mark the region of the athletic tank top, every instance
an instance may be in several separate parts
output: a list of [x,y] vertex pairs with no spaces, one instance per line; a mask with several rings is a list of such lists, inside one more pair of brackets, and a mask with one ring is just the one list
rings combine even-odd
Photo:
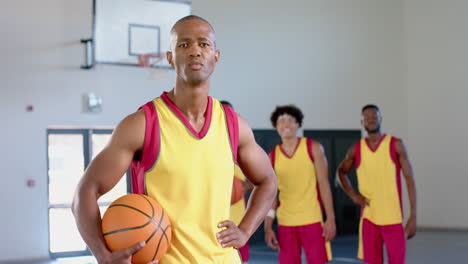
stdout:
[[274,169],[278,179],[279,199],[279,204],[276,215],[279,225],[288,226],[300,226],[314,223],[322,221],[322,213],[315,168],[312,151],[312,140],[305,138],[298,138],[298,142],[295,150],[291,157],[284,152],[281,145],[277,145],[270,155]]
[[229,218],[229,212],[235,163],[237,155],[238,129],[237,116],[232,109],[221,105],[216,99],[208,97],[205,123],[200,132],[195,131],[188,120],[164,92],[161,96],[143,106],[146,118],[146,131],[144,147],[140,159],[132,164],[132,189],[134,193],[143,193],[155,198],[166,211],[171,221],[172,237],[170,248],[160,261],[160,264],[201,263],[241,263],[237,250],[230,248],[222,248],[216,238],[216,233],[222,230],[217,227],[218,223]]
[[389,225],[402,223],[401,185],[400,167],[395,148],[395,138],[389,135],[383,135],[377,145],[375,149],[372,149],[367,138],[361,139],[355,146],[357,175],[359,192],[369,200],[369,205],[363,209],[362,216],[377,225]]

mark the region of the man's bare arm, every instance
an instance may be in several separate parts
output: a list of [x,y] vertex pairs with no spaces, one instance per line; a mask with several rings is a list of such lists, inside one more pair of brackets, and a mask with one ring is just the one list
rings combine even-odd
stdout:
[[247,210],[242,222],[239,224],[239,228],[247,232],[250,237],[264,219],[265,216],[270,208],[277,194],[277,179],[268,157],[264,151],[255,141],[251,128],[243,118],[239,117],[239,129],[240,135],[239,139],[238,162],[240,167],[245,173],[247,177],[255,186],[255,187],[250,197]]
[[363,207],[369,204],[366,198],[361,195],[354,190],[351,184],[347,175],[352,168],[355,162],[355,146],[353,145],[348,151],[344,160],[340,164],[337,170],[337,176],[341,187],[355,203]]
[[114,131],[109,144],[96,157],[89,165],[79,183],[75,193],[72,208],[80,233],[88,246],[100,263],[130,263],[131,256],[139,250],[145,244],[138,244],[131,248],[121,251],[112,253],[107,249],[102,235],[100,214],[97,200],[115,186],[127,170],[133,158],[135,152],[141,149],[144,143],[145,123],[145,118],[142,110],[125,118],[117,127]]
[[410,215],[405,228],[407,234],[407,238],[409,239],[415,236],[416,232],[416,189],[414,177],[412,167],[404,144],[402,140],[397,139],[395,143],[395,147],[398,158],[407,186],[409,202],[410,202]]
[[[250,197],[246,212],[244,217],[237,229],[232,226],[232,222],[228,221],[222,222],[219,227],[228,227],[228,229],[218,233],[218,239],[224,247],[232,246],[237,247],[243,246],[258,227],[265,217],[272,204],[277,192],[277,182],[276,177],[267,155],[263,150],[255,141],[252,130],[244,119],[239,116],[239,135],[238,162],[240,167],[246,176],[255,186],[255,187]],[[237,231],[241,231],[240,235]]]
[[[269,216],[267,214],[267,217],[265,217],[264,225],[265,237],[265,241],[270,248],[275,249],[275,250],[279,248],[278,243],[278,241],[275,233],[273,229],[273,223],[275,215]],[[272,212],[276,212],[277,207],[278,203],[278,197],[276,196],[271,207],[271,210],[275,210]]]
[[326,214],[326,221],[324,225],[324,236],[326,241],[330,241],[335,237],[336,233],[335,216],[333,208],[333,201],[329,182],[328,175],[328,165],[324,150],[321,144],[315,141],[314,141],[312,146],[312,150],[314,157],[314,162],[316,170],[316,174],[321,197],[323,202]]

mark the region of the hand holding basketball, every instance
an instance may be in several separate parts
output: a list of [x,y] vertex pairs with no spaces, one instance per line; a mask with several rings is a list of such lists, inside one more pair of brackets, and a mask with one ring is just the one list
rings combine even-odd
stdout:
[[[141,242],[129,248],[120,250],[114,251],[109,254],[105,260],[101,259],[97,261],[101,264],[132,264],[132,256],[145,246],[145,242]],[[149,264],[155,264],[159,263],[158,259],[153,261],[146,263]]]
[[169,248],[171,237],[171,228],[168,216],[165,211],[155,200],[148,196],[136,194],[129,194],[121,197],[112,203],[104,214],[102,221],[102,228],[104,239],[108,247],[112,252],[111,256],[113,264],[117,261],[124,261],[118,263],[125,263],[142,264],[153,263],[152,261],[159,260]]

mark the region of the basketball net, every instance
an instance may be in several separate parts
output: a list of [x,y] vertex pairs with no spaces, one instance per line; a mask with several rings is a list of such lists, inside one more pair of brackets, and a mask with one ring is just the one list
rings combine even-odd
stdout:
[[149,79],[152,80],[163,80],[167,78],[167,76],[169,69],[165,68],[162,67],[162,62],[163,62],[165,58],[165,54],[163,53],[149,53],[147,54],[139,55],[138,58],[139,66],[145,68],[149,71]]

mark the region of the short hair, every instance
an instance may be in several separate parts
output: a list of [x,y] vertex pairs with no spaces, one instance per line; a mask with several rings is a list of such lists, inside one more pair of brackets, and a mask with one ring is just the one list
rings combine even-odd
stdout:
[[303,117],[304,117],[302,112],[299,108],[294,105],[286,105],[282,106],[277,106],[273,113],[271,115],[270,120],[273,127],[277,127],[276,126],[278,119],[278,117],[284,114],[287,114],[293,116],[299,124],[299,127],[303,126],[302,125]]
[[214,34],[215,31],[212,25],[205,19],[199,16],[195,15],[189,15],[180,19],[175,23],[171,29],[171,34],[174,33],[175,28],[177,24],[187,21],[197,19],[206,22],[210,27]]
[[380,112],[380,110],[378,106],[374,104],[368,104],[366,105],[362,108],[361,114],[362,113],[366,110],[369,109],[374,109],[378,112]]
[[228,101],[224,100],[221,100],[220,102],[222,105],[226,105],[232,108],[233,108],[232,104]]

